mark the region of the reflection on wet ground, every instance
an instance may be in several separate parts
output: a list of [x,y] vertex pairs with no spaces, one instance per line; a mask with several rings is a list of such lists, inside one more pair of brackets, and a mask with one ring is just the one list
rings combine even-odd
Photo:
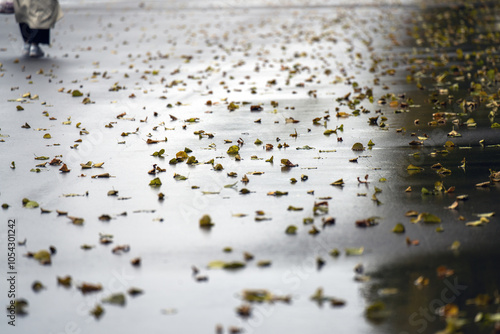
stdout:
[[[425,256],[415,256],[385,264],[370,273],[373,280],[364,287],[363,293],[370,303],[381,302],[385,304],[387,312],[382,314],[380,318],[375,317],[372,321],[379,333],[433,333],[441,331],[445,333],[452,333],[451,326],[447,322],[450,312],[454,312],[451,305],[456,305],[458,309],[457,318],[464,321],[462,325],[455,328],[463,333],[492,333],[495,321],[483,321],[490,315],[498,312],[498,306],[500,274],[497,263],[499,254],[498,249],[482,248],[472,252],[451,251],[439,252]],[[454,323],[460,322],[454,319]]]

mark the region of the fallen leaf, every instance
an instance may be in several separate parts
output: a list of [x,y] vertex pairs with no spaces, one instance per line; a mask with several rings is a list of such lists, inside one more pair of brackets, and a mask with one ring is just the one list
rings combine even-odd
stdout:
[[399,233],[397,234],[403,233],[405,232],[405,228],[403,224],[401,223],[397,223],[395,227],[392,230],[393,233]]
[[74,225],[83,225],[84,221],[84,219],[83,218],[68,216],[68,217]]
[[102,290],[102,285],[100,284],[82,283],[81,285],[77,287],[83,294],[100,291]]
[[285,166],[286,167],[296,167],[299,165],[297,164],[293,164],[290,160],[286,159],[281,159],[281,164]]
[[70,172],[70,170],[67,166],[66,164],[63,164],[61,168],[59,169],[62,173],[66,173]]
[[485,217],[481,217],[480,219],[476,221],[468,222],[464,225],[469,226],[475,227],[480,226],[481,226],[485,224],[489,223],[489,219],[488,219]]
[[51,254],[49,251],[45,250],[41,250],[33,254],[32,253],[28,253],[28,256],[31,256],[30,255],[35,259],[41,264],[46,265],[51,264]]
[[338,179],[338,180],[330,184],[330,185],[335,186],[341,186],[341,188],[344,184],[344,183],[343,179]]
[[290,235],[295,234],[296,234],[297,228],[297,227],[293,225],[290,225],[286,228],[285,233]]
[[149,185],[153,187],[158,187],[162,185],[162,184],[161,180],[157,177],[150,181]]
[[345,248],[345,254],[348,256],[358,256],[363,254],[364,252],[364,247],[361,247],[357,248]]
[[362,144],[358,142],[356,143],[352,146],[352,150],[355,151],[363,151],[365,149],[363,145],[364,144]]
[[421,221],[422,221],[425,223],[440,223],[441,221],[441,219],[435,215],[430,213],[425,212],[419,214],[416,219],[412,219],[411,222],[413,223],[417,223]]
[[102,299],[102,302],[116,305],[124,306],[126,302],[126,299],[124,294],[122,293],[116,293]]
[[210,216],[208,215],[203,215],[201,219],[200,217],[199,224],[199,226],[202,228],[210,228],[215,225],[213,224]]
[[90,309],[90,314],[94,316],[97,320],[98,319],[103,315],[104,311],[104,310],[100,305],[96,305],[91,311]]
[[424,170],[424,168],[416,166],[412,164],[410,164],[406,169],[409,171],[420,171]]

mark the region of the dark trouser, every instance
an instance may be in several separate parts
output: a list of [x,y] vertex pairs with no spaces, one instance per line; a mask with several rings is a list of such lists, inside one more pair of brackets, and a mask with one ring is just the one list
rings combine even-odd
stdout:
[[28,25],[24,23],[19,24],[22,36],[25,43],[46,44],[50,44],[50,29],[31,29]]

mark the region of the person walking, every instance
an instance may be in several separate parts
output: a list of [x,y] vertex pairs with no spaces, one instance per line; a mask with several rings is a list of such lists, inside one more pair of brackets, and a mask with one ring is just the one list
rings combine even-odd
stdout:
[[14,11],[16,20],[19,24],[22,37],[24,41],[23,52],[23,56],[39,58],[44,56],[44,53],[38,44],[50,44],[50,29],[54,28],[55,24],[63,15],[58,0],[14,0]]

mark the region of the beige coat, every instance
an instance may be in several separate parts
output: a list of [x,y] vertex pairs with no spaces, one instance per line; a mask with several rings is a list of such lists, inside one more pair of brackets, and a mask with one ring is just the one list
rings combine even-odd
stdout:
[[49,29],[54,27],[56,22],[63,17],[62,11],[57,0],[14,0],[14,8],[16,21],[19,23],[25,23],[32,29]]

